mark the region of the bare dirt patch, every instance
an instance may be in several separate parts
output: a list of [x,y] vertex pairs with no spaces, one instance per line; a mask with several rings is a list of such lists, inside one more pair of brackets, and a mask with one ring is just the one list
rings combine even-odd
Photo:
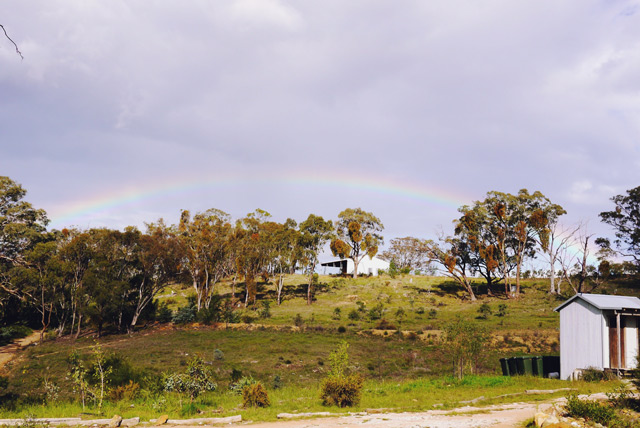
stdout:
[[40,332],[36,331],[26,337],[19,339],[8,345],[0,347],[0,370],[10,361],[14,358],[21,349],[25,347],[38,342],[40,338]]

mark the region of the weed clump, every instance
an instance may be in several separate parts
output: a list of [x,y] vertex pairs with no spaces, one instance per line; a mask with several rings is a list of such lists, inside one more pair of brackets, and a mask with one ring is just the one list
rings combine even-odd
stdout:
[[605,404],[596,401],[580,399],[576,394],[571,394],[567,396],[567,401],[565,408],[567,415],[576,418],[580,418],[607,426],[615,419],[617,418],[613,408]]
[[271,404],[266,390],[260,382],[257,382],[252,384],[246,385],[242,390],[242,395],[243,407],[267,407]]
[[321,386],[321,398],[324,405],[330,406],[347,407],[357,405],[359,402],[364,380],[359,374],[347,374],[348,358],[348,343],[344,340],[339,347],[329,355],[329,359],[331,363],[331,369],[328,375],[324,380]]

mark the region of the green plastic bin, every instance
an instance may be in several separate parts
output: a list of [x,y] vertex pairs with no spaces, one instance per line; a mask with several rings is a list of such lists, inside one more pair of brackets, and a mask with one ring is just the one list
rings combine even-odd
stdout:
[[519,375],[533,375],[533,357],[529,356],[524,356],[520,357],[516,357],[516,361],[517,371]]
[[508,362],[506,358],[500,358],[500,363],[502,371],[503,376],[510,376],[509,366]]
[[507,359],[507,362],[510,376],[514,376],[519,374],[518,371],[515,357],[512,357]]
[[535,356],[532,358],[533,370],[533,375],[536,376],[542,377],[544,376],[543,363],[543,358],[540,356]]

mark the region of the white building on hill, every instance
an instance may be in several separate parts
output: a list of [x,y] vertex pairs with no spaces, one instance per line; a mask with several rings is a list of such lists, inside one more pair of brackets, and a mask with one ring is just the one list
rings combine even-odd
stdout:
[[[383,260],[376,257],[370,258],[369,256],[365,256],[358,265],[358,274],[377,276],[379,270],[389,270],[389,262]],[[321,266],[325,267],[325,272],[327,267],[340,269],[339,273],[352,275],[354,270],[354,262],[350,259],[342,259],[334,261],[321,263]]]

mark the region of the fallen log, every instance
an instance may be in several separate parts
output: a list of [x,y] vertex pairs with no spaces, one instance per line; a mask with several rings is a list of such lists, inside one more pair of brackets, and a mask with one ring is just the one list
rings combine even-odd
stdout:
[[[169,419],[164,423],[169,426],[176,425],[208,425],[225,424],[242,422],[242,415],[235,415],[235,416],[216,418],[206,418],[184,419]],[[158,421],[155,419],[151,419],[150,422],[155,423]]]

